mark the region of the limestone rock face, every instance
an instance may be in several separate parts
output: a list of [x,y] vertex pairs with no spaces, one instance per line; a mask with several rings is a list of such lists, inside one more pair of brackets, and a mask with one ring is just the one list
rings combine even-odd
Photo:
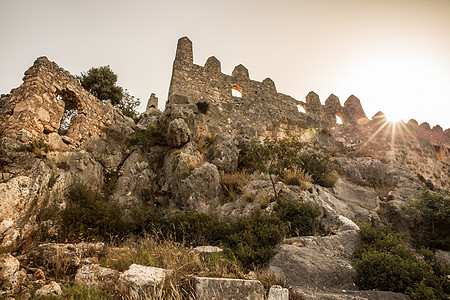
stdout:
[[0,284],[1,290],[0,295],[11,295],[15,293],[18,289],[24,280],[26,276],[24,272],[19,270],[20,265],[18,260],[9,254],[2,254],[0,257]]
[[222,134],[218,134],[215,138],[214,142],[209,148],[207,154],[208,159],[211,163],[215,164],[218,168],[225,171],[232,172],[236,171],[238,164],[239,155],[239,151],[236,140],[231,138],[229,135]]
[[291,239],[305,247],[298,247],[293,245],[281,244],[276,251],[276,255],[270,260],[268,267],[268,271],[273,273],[279,280],[283,281],[292,286],[298,286],[305,290],[338,290],[347,289],[352,290],[356,289],[353,280],[356,273],[351,264],[353,252],[359,242],[359,235],[357,231],[346,231],[340,234],[332,236],[320,237],[311,236]]
[[51,281],[49,284],[45,285],[36,291],[34,295],[36,297],[53,296],[57,296],[62,294],[62,291],[60,285],[54,281]]
[[260,281],[252,280],[232,279],[224,278],[217,278],[195,277],[194,284],[196,299],[201,300],[219,299],[226,300],[240,299],[247,300],[264,300],[264,288]]
[[220,187],[220,176],[215,165],[208,163],[204,163],[203,165],[193,170],[191,174],[185,179],[180,181],[176,188],[173,192],[175,197],[181,200],[184,207],[191,211],[203,212],[206,213],[210,212],[219,205],[219,198],[218,198]]
[[200,165],[202,161],[202,157],[195,143],[189,142],[184,146],[180,149],[175,150],[169,154],[166,155],[164,159],[163,170],[163,175],[161,179],[160,179],[163,192],[164,191],[169,191],[173,192],[177,187],[178,183],[189,175],[190,170]]
[[169,145],[170,146],[176,148],[181,146],[185,144],[190,140],[191,134],[190,130],[188,126],[184,120],[180,118],[179,118],[170,122],[168,126],[166,139]]

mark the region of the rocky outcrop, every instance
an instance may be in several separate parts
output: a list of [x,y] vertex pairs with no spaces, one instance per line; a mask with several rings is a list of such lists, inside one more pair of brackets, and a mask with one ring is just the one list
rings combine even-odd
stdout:
[[291,286],[301,287],[302,290],[309,291],[320,290],[324,291],[331,290],[356,290],[353,278],[357,274],[351,263],[353,252],[359,242],[359,235],[357,231],[351,230],[336,235],[323,237],[301,237],[289,239],[290,244],[281,244],[276,251],[275,255],[270,261],[268,265],[268,271],[274,274],[280,282],[285,282]]

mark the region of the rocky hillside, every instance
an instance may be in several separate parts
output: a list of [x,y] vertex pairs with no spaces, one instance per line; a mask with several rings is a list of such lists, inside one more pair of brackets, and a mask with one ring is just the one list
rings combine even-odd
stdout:
[[[449,261],[448,215],[450,182],[450,132],[413,121],[390,124],[381,112],[368,120],[358,101],[352,98],[347,106],[344,125],[333,124],[325,113],[321,114],[317,95],[310,93],[303,104],[311,110],[294,123],[282,116],[283,112],[253,103],[240,103],[228,111],[224,103],[190,100],[174,101],[182,97],[174,92],[164,112],[151,110],[134,120],[125,116],[116,108],[97,99],[82,88],[78,79],[43,56],[26,72],[23,84],[0,98],[0,237],[3,253],[0,257],[2,296],[29,298],[54,294],[87,293],[80,298],[177,299],[193,297],[200,299],[325,299],[409,299],[405,292],[415,299],[434,299],[448,294],[448,279],[414,279],[423,289],[389,288],[385,291],[373,291],[365,284],[357,267],[355,251],[362,257],[360,227],[363,223],[374,228],[390,222],[395,230],[408,236],[407,245],[425,245],[437,253],[437,261]],[[404,207],[414,210],[411,199],[439,199],[443,196],[442,217],[434,222],[430,239],[423,239],[429,233],[425,218],[419,220]],[[425,256],[416,251],[404,250],[418,264],[426,262]],[[359,110],[359,116],[352,118],[351,111]],[[242,122],[235,118],[238,109]],[[258,116],[259,122],[251,123]]]

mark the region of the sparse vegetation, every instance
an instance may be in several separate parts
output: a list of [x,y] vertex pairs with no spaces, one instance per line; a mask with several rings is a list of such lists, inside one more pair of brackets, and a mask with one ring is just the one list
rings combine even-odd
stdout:
[[327,187],[333,187],[338,177],[331,172],[328,163],[324,157],[315,152],[310,153],[303,151],[303,144],[294,136],[290,136],[283,139],[267,139],[262,142],[258,140],[253,139],[245,150],[241,154],[239,166],[242,169],[257,170],[269,174],[276,197],[278,197],[278,192],[276,189],[275,184],[280,178],[288,176],[290,181],[290,179],[295,180],[291,175],[301,176],[300,171],[304,174],[308,174],[312,177],[312,182]]
[[59,219],[61,225],[58,240],[80,241],[81,240],[102,240],[106,241],[118,237],[124,237],[130,229],[129,225],[122,220],[122,211],[118,205],[114,203],[110,203],[101,192],[92,189],[81,183],[73,183],[70,187],[67,193],[65,208],[61,211]]
[[437,268],[425,261],[419,260],[414,253],[405,243],[400,235],[394,232],[390,226],[386,225],[381,227],[375,228],[367,224],[360,226],[361,243],[355,251],[355,260],[354,264],[357,271],[356,283],[362,289],[371,289],[384,290],[404,293],[408,294],[414,299],[448,299],[448,284],[446,280],[446,274],[436,273]]
[[147,129],[143,131],[136,129],[132,136],[128,140],[129,145],[139,145],[143,147],[143,149],[147,149],[154,146],[159,145],[166,145],[165,135],[164,134],[166,129],[161,126],[153,125],[149,125]]
[[415,224],[416,235],[414,235],[416,245],[421,246],[443,249],[449,251],[450,249],[450,233],[448,229],[450,228],[450,194],[447,192],[442,192],[432,191],[425,189],[417,199],[411,199],[405,208],[406,215],[409,215]]
[[316,231],[319,225],[319,221],[318,218],[320,214],[318,207],[310,203],[301,202],[294,200],[279,199],[275,208],[275,213],[284,223],[288,224],[288,232],[290,236],[296,236],[313,235]]
[[17,150],[15,151],[22,152],[28,152],[32,153],[36,155],[36,157],[40,158],[44,157],[45,153],[47,153],[51,150],[49,145],[45,143],[42,139],[37,139],[27,144],[24,144],[15,149]]
[[312,182],[312,179],[310,175],[303,170],[301,169],[295,169],[291,170],[285,170],[282,175],[283,182],[286,184],[291,185],[295,185],[299,186],[302,190],[306,190],[311,182]]
[[245,185],[248,183],[250,176],[245,170],[235,172],[231,173],[220,171],[221,179],[221,185],[225,195],[226,202],[232,201],[236,200],[237,196],[243,193]]

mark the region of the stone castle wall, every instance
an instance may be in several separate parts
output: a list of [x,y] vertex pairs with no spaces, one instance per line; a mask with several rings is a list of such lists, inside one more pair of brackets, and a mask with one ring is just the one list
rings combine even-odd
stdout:
[[64,98],[77,108],[77,115],[72,118],[68,129],[64,136],[66,141],[72,140],[78,144],[82,144],[87,141],[100,136],[104,126],[112,125],[119,112],[109,104],[105,104],[89,93],[82,87],[79,80],[53,62],[49,61],[46,57],[40,57],[35,62],[26,72],[21,86],[12,90],[10,94],[2,97],[0,105],[2,119],[0,123],[2,136],[12,138],[22,142],[28,142],[40,139],[57,147],[63,141],[58,133],[65,108]]
[[[203,67],[193,63],[193,55],[192,42],[186,37],[179,39],[173,69],[167,105],[188,104],[194,104],[198,102],[207,102],[213,105],[218,105],[225,103],[241,105],[243,101],[261,105],[262,110],[281,108],[284,113],[292,120],[298,119],[298,123],[314,124],[325,127],[336,125],[336,117],[338,117],[345,123],[353,124],[363,119],[367,119],[359,101],[356,97],[352,96],[346,101],[343,108],[337,97],[332,94],[322,106],[318,96],[311,91],[306,98],[306,102],[299,101],[287,95],[277,92],[275,84],[269,77],[260,82],[250,79],[248,70],[243,65],[239,65],[234,68],[231,76],[221,73],[221,63],[213,56],[208,59]],[[241,97],[232,96],[233,89],[241,93]],[[276,123],[285,122],[284,118],[280,115],[280,119],[272,120]],[[306,114],[298,111],[299,104],[305,109]]]

